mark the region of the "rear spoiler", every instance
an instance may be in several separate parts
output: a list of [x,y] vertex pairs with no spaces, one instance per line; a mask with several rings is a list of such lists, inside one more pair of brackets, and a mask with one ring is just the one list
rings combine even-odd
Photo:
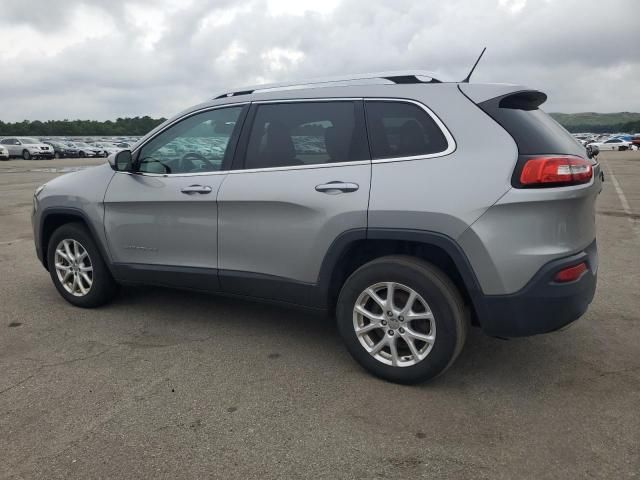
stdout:
[[462,93],[472,101],[477,104],[496,98],[499,98],[506,103],[499,105],[504,108],[513,108],[527,110],[532,110],[538,107],[547,100],[547,96],[542,92],[519,85],[503,84],[475,84],[459,83],[458,87]]

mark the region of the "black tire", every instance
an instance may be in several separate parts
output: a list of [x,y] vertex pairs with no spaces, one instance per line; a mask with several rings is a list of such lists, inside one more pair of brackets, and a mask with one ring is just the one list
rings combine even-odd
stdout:
[[[347,348],[356,361],[367,370],[378,377],[397,383],[408,384],[423,382],[434,378],[446,371],[460,353],[465,341],[469,323],[468,314],[459,291],[444,273],[433,265],[419,259],[408,256],[396,255],[379,258],[364,265],[354,272],[345,282],[340,293],[336,309],[338,328]],[[414,365],[401,367],[384,364],[369,354],[361,344],[355,332],[353,320],[353,309],[358,298],[363,291],[373,285],[382,282],[397,282],[414,290],[427,302],[432,311],[436,328],[436,336],[431,350],[424,359]]]
[[60,159],[61,157],[60,153],[59,152],[55,152],[54,154],[54,158],[56,159]]
[[22,158],[25,160],[30,160],[32,158],[30,153],[29,151],[25,149],[22,153]]
[[81,151],[79,153],[79,157],[81,158],[85,158],[85,152]]
[[[49,272],[55,287],[63,298],[73,305],[84,308],[94,308],[105,304],[112,300],[117,292],[118,286],[114,280],[91,235],[83,224],[77,223],[68,223],[55,230],[50,239],[47,249],[47,260]],[[55,249],[63,239],[70,239],[78,241],[88,253],[93,269],[93,279],[92,284],[87,294],[83,296],[75,296],[66,290],[58,278],[55,265]]]

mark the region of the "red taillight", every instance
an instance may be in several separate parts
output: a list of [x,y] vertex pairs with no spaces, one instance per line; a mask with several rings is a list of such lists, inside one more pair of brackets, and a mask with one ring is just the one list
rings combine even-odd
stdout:
[[543,186],[548,184],[565,185],[569,185],[586,183],[590,181],[593,175],[592,163],[578,156],[541,156],[527,159],[522,168],[520,175],[520,183],[524,186]]
[[585,262],[583,262],[577,265],[565,268],[556,273],[554,280],[561,283],[570,282],[576,280],[581,277],[583,273],[587,271],[587,266]]

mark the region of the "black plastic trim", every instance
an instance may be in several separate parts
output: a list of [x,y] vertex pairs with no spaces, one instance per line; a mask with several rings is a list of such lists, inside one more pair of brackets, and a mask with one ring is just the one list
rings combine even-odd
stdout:
[[441,81],[435,78],[431,77],[429,81],[423,81],[418,78],[414,75],[402,75],[400,76],[396,76],[384,77],[385,79],[393,82],[396,84],[429,84],[442,83]]
[[[546,333],[560,329],[581,317],[586,311],[594,296],[597,282],[597,270],[598,266],[597,245],[595,240],[583,251],[574,255],[549,262],[539,270],[523,289],[510,295],[487,295],[484,299],[486,306],[486,316],[482,320],[483,331],[491,335],[509,337],[527,336]],[[555,274],[564,268],[576,265],[586,261],[588,268],[587,272],[574,282],[560,283],[554,281]]]
[[320,308],[321,306],[314,301],[317,285],[310,283],[301,282],[288,278],[259,273],[229,270],[220,270],[218,274],[222,292],[230,294],[294,304],[302,306]]
[[106,248],[88,216],[82,210],[72,207],[49,207],[42,210],[39,217],[39,223],[37,227],[37,231],[34,231],[36,247],[36,251],[39,259],[47,271],[49,266],[45,260],[45,253],[48,246],[43,244],[43,235],[45,220],[51,216],[58,215],[63,215],[76,217],[86,225],[104,260],[113,275],[112,265]]
[[121,283],[132,284],[154,285],[214,293],[220,292],[220,283],[218,277],[218,270],[213,268],[183,267],[164,265],[125,263],[113,263],[112,268],[114,278]]

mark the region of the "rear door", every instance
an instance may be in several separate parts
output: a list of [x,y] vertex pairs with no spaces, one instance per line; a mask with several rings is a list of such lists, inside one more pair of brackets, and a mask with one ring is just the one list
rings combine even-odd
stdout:
[[216,197],[225,175],[224,166],[231,160],[242,120],[248,107],[237,105],[203,111],[188,116],[169,127],[143,145],[136,153],[138,167],[135,173],[116,172],[105,195],[105,229],[111,254],[116,264],[116,271],[123,279],[207,290],[218,290],[217,223],[218,217]]
[[364,236],[367,220],[371,167],[367,143],[362,100],[341,99],[326,101],[298,101],[253,103],[238,148],[237,162],[224,181],[219,194],[219,258],[221,287],[224,292],[283,300],[301,304],[312,304],[308,294],[317,282],[322,261],[332,243],[343,233],[358,231]]

